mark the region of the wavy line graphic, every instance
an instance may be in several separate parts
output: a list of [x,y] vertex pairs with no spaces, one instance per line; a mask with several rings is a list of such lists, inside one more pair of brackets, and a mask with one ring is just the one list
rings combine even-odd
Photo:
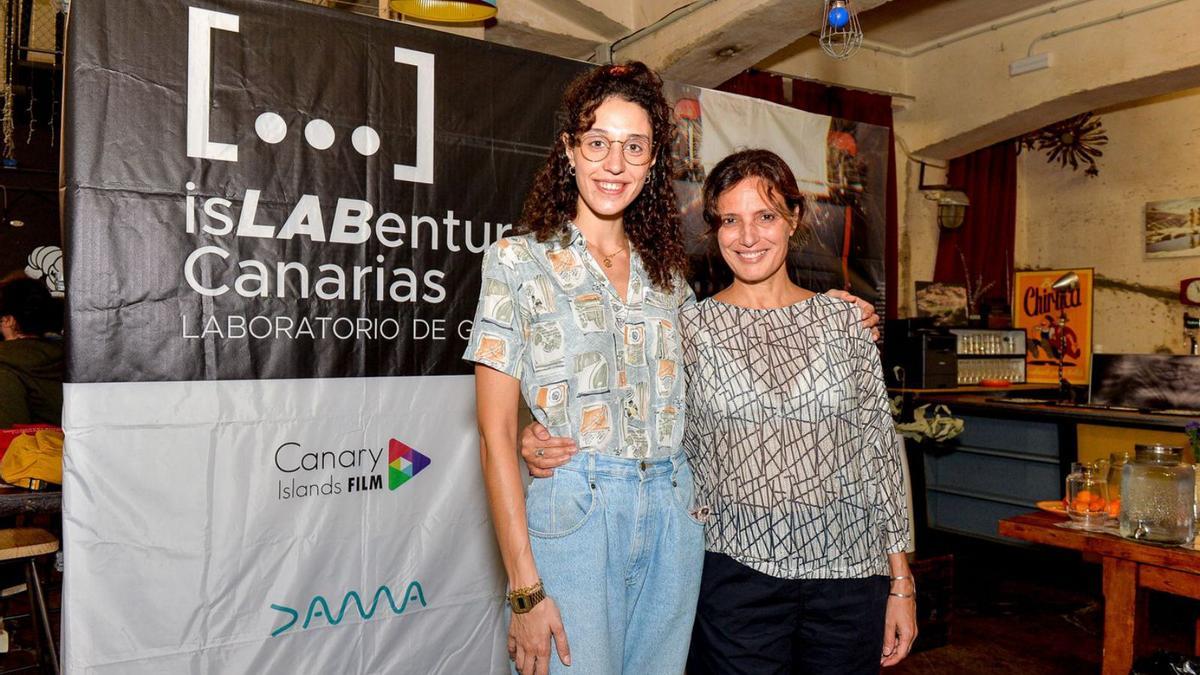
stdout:
[[[361,597],[356,590],[349,591],[343,598],[339,611],[335,614],[331,612],[327,600],[321,595],[314,596],[310,602],[302,626],[302,630],[308,629],[314,618],[324,617],[329,624],[335,626],[341,623],[351,602],[356,606],[359,615],[364,621],[372,618],[379,607],[381,595],[386,597],[388,605],[395,616],[402,614],[410,601],[418,601],[422,607],[426,607],[427,603],[420,583],[414,580],[406,587],[402,603],[398,606],[388,585],[381,585],[375,592],[368,610],[364,607]],[[271,637],[275,637],[291,629],[299,619],[300,613],[291,607],[274,604],[269,607],[290,617],[286,623],[272,631]]]

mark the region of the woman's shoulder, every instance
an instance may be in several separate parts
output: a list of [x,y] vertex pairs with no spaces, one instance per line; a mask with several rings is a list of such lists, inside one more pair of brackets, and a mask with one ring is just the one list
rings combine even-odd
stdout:
[[810,315],[813,321],[821,324],[833,334],[840,334],[846,338],[870,340],[870,332],[862,323],[863,315],[856,304],[822,293],[815,296],[806,303],[810,309]]
[[805,303],[808,308],[812,309],[819,319],[827,321],[832,324],[845,325],[846,319],[858,314],[857,305],[834,297],[825,293],[816,293]]
[[510,269],[519,265],[533,263],[536,254],[546,247],[546,243],[538,242],[534,234],[517,234],[498,239],[488,246],[484,253],[485,268],[489,263],[497,264]]

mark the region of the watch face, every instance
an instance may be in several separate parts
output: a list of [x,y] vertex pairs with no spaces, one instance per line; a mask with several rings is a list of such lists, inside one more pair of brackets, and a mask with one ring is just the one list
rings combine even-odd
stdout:
[[1200,305],[1200,278],[1187,279],[1183,281],[1182,298],[1185,302],[1195,305]]

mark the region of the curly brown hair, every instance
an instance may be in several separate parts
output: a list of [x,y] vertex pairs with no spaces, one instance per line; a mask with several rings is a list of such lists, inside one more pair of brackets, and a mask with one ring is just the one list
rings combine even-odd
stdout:
[[594,124],[596,108],[613,96],[638,105],[648,112],[652,125],[653,167],[648,174],[650,180],[623,213],[624,229],[632,247],[641,257],[653,285],[662,291],[673,292],[677,278],[686,274],[687,258],[682,235],[682,226],[671,178],[673,174],[672,143],[675,131],[672,109],[663,95],[661,78],[642,62],[631,62],[599,67],[580,76],[569,85],[562,102],[561,126],[555,132],[554,143],[544,164],[537,174],[524,204],[518,234],[533,233],[539,242],[566,237],[567,223],[575,218],[579,194],[574,175],[570,171],[566,138],[572,144]]

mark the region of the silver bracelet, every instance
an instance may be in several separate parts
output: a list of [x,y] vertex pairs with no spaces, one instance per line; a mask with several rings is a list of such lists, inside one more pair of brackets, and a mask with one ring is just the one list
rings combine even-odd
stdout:
[[889,592],[890,596],[906,599],[914,597],[916,593],[916,586],[915,581],[911,575],[909,576],[902,575],[896,576],[889,577],[892,582],[899,581],[908,580],[912,582],[912,593],[908,594]]

